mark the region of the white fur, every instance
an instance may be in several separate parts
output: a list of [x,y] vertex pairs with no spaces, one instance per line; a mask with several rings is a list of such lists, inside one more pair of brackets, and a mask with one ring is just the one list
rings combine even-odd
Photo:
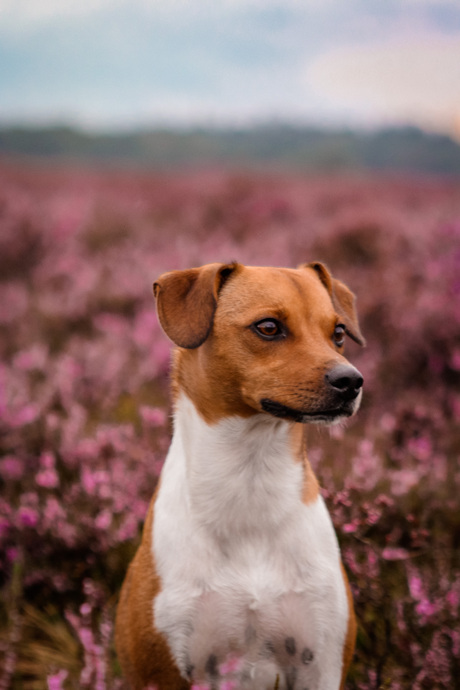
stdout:
[[[153,553],[162,588],[154,604],[155,626],[166,636],[174,657],[184,677],[193,665],[193,682],[209,681],[210,655],[215,655],[219,665],[232,655],[242,658],[238,670],[223,668],[222,678],[237,678],[236,689],[273,690],[279,673],[279,689],[337,690],[340,684],[348,608],[337,541],[328,512],[321,497],[308,506],[301,502],[303,467],[292,455],[289,423],[263,414],[246,419],[235,417],[225,419],[214,425],[207,425],[188,398],[181,396],[177,402],[173,440],[163,471],[154,510]],[[305,649],[313,653],[312,661]]]

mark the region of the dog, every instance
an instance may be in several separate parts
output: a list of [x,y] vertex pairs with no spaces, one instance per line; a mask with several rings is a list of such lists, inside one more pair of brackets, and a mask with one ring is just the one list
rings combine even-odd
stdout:
[[174,427],[171,445],[145,523],[142,540],[124,581],[117,610],[115,640],[121,668],[133,689],[186,690],[191,688],[261,690],[342,690],[354,650],[356,625],[349,584],[341,562],[337,538],[305,450],[305,429],[308,424],[334,424],[356,413],[361,400],[363,377],[342,355],[346,336],[364,346],[352,292],[317,261],[291,269],[213,263],[202,267],[165,273],[153,284],[161,327],[174,344],[172,379]]

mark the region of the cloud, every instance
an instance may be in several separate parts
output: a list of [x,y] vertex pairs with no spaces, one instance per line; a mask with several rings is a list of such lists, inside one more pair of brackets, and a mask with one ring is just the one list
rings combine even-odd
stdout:
[[[125,7],[130,9],[134,13],[138,12],[175,15],[179,19],[182,14],[191,14],[217,10],[221,14],[233,11],[250,11],[254,9],[273,8],[273,7],[290,8],[294,11],[299,11],[299,0],[231,0],[167,0],[84,0],[84,2],[67,2],[63,0],[0,0],[0,14],[3,20],[8,20],[24,26],[58,21],[61,17],[84,16],[90,16],[104,11],[115,10]],[[338,0],[304,0],[303,7],[314,8],[334,4]]]
[[400,121],[415,122],[423,126],[442,128],[452,126],[460,115],[460,37],[433,36],[429,37],[394,39],[384,43],[367,43],[333,50],[319,56],[307,66],[305,73],[306,83],[322,100],[325,108],[360,117],[369,121],[383,121],[389,123]]
[[0,0],[0,13],[2,17],[2,22],[6,22],[10,25],[16,24],[17,28],[33,26],[39,24],[49,21],[56,22],[61,17],[69,17],[90,14],[117,5],[125,0],[87,0],[83,3],[71,2],[64,2],[61,0]]
[[399,119],[448,119],[456,107],[459,60],[455,32],[460,33],[460,7],[457,0],[307,0],[85,0],[79,3],[62,0],[0,0],[0,118],[3,122],[40,117],[111,125],[160,120],[181,121],[193,120],[236,121],[276,118],[340,124]]

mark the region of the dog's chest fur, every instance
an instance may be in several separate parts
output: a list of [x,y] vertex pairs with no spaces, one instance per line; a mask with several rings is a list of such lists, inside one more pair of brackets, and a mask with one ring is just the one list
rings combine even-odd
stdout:
[[279,674],[279,689],[324,690],[338,687],[342,670],[343,648],[347,625],[347,603],[336,537],[321,496],[307,504],[302,502],[303,467],[293,452],[290,424],[264,415],[248,418],[227,418],[213,425],[205,424],[188,398],[181,396],[176,402],[175,431],[154,508],[153,557],[163,587],[153,603],[155,626],[166,638],[182,675],[217,688],[223,680],[234,681],[236,688],[273,689]]

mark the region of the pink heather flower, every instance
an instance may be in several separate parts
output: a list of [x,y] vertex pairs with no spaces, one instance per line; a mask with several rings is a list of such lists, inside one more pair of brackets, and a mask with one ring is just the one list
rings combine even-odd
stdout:
[[415,457],[417,460],[424,461],[429,459],[433,452],[431,440],[426,437],[422,437],[418,438],[411,438],[408,444],[408,449]]
[[389,507],[394,505],[394,500],[390,497],[385,494],[379,494],[377,498],[375,500],[375,504],[381,506],[385,506]]
[[95,526],[99,529],[104,531],[108,529],[111,524],[112,520],[111,513],[107,510],[103,510],[105,511],[100,512],[98,516],[96,517],[95,522]]
[[446,600],[449,605],[451,612],[454,617],[458,612],[460,601],[460,594],[458,589],[451,588],[446,595]]
[[121,337],[126,334],[128,326],[125,318],[109,313],[101,313],[93,316],[93,322],[96,327],[104,333],[109,333],[114,336]]
[[18,548],[14,547],[9,547],[11,548],[6,549],[6,556],[8,561],[12,563],[13,563],[18,559],[20,554],[20,550]]
[[366,519],[366,524],[370,525],[374,525],[379,521],[380,517],[380,513],[377,511],[370,509],[368,512]]
[[424,687],[427,687],[426,681],[432,682],[436,680],[438,684],[433,684],[428,687],[441,687],[448,688],[452,687],[451,665],[448,654],[443,641],[443,631],[438,631],[434,634],[431,646],[426,655],[424,666],[422,670],[415,679],[421,682],[425,681]]
[[19,509],[18,514],[19,521],[23,526],[28,527],[36,527],[38,523],[38,512],[32,508],[24,506]]
[[154,310],[150,308],[151,309],[145,309],[138,314],[135,320],[132,335],[133,339],[139,347],[143,347],[150,348],[154,339],[156,330],[158,332],[158,321]]
[[44,469],[54,469],[55,465],[55,457],[54,453],[48,451],[43,453],[42,453],[40,457],[40,466]]
[[382,557],[386,560],[403,560],[409,557],[409,553],[406,549],[398,547],[385,547],[382,552]]
[[39,412],[37,406],[30,404],[26,404],[13,416],[12,423],[12,427],[18,427],[26,425],[31,423],[37,419]]
[[396,496],[400,496],[405,494],[414,486],[419,482],[419,474],[415,470],[407,469],[396,471],[391,473],[392,485],[392,493]]
[[424,593],[423,584],[421,578],[417,575],[411,575],[409,578],[409,588],[412,598],[419,600],[421,599]]
[[16,457],[11,455],[12,456],[5,456],[0,462],[0,473],[3,477],[8,479],[15,480],[21,479],[24,473],[24,464],[22,460]]
[[65,575],[57,574],[52,577],[52,583],[55,590],[59,592],[63,592],[69,589],[69,580]]
[[439,611],[439,605],[430,601],[426,598],[422,598],[416,606],[415,609],[420,618],[422,624],[424,624],[433,616]]
[[452,650],[455,658],[458,658],[460,655],[460,632],[457,630],[451,630],[450,633],[449,632],[452,642]]
[[368,548],[367,557],[367,573],[370,578],[377,578],[379,573],[379,560],[376,553],[372,550]]
[[389,413],[384,413],[380,419],[380,425],[383,431],[388,433],[392,432],[395,428],[396,424],[396,420],[394,416]]
[[82,626],[78,629],[80,640],[85,650],[94,652],[98,653],[99,649],[98,645],[94,641],[94,636],[92,630],[86,627]]
[[0,301],[0,323],[7,324],[14,322],[26,312],[28,307],[29,298],[27,289],[25,285],[18,281],[19,282],[11,282],[7,283],[2,286],[2,298]]
[[81,615],[86,616],[90,615],[92,610],[91,605],[87,602],[86,602],[81,605],[80,610]]
[[450,365],[454,370],[460,371],[460,349],[456,348],[452,354]]
[[63,683],[66,679],[68,675],[68,671],[62,670],[57,673],[47,677],[48,690],[63,690]]
[[31,347],[18,353],[14,359],[14,367],[25,371],[29,371],[34,369],[41,370],[45,368],[48,355],[48,350],[43,344],[36,344]]
[[81,478],[83,487],[87,494],[92,495],[96,492],[96,490],[98,483],[96,480],[96,475],[88,468],[84,466],[82,470]]
[[44,519],[48,523],[50,527],[55,526],[57,522],[65,519],[66,515],[65,511],[61,503],[57,499],[53,497],[49,497],[46,501],[43,512]]
[[346,523],[342,525],[342,531],[346,533],[352,533],[356,532],[358,528],[359,522],[355,520],[356,521],[354,521],[350,523]]
[[433,470],[433,475],[435,480],[440,483],[443,483],[447,481],[448,473],[448,466],[447,459],[445,456],[438,454],[432,456],[431,461],[430,467],[430,471]]
[[59,482],[59,477],[54,469],[47,469],[40,472],[36,475],[36,482],[40,487],[47,488],[54,488],[58,486]]
[[117,541],[121,542],[125,541],[130,540],[136,535],[138,526],[138,522],[134,515],[128,514],[121,524],[121,525],[117,532],[116,537]]
[[166,412],[162,409],[157,407],[141,406],[140,409],[140,414],[143,422],[150,426],[162,426],[166,423],[167,417]]

